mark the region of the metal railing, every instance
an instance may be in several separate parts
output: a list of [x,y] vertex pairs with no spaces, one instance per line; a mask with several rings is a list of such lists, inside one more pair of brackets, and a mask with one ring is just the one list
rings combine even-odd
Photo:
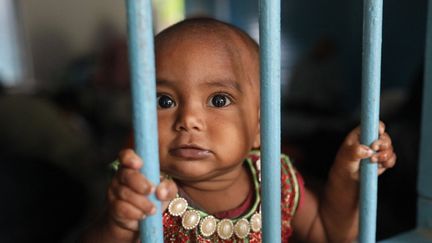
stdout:
[[[363,35],[362,83],[361,106],[361,143],[369,146],[378,138],[379,130],[379,106],[380,96],[381,62],[382,26],[383,0],[364,0]],[[366,159],[361,161],[360,201],[360,243],[371,243],[375,242],[377,201],[377,163],[370,163],[370,159]]]
[[[133,109],[133,122],[135,145],[136,153],[143,159],[144,164],[140,171],[156,186],[159,182],[159,161],[158,144],[156,98],[155,65],[154,48],[154,42],[151,0],[127,0],[127,10],[129,41],[129,55],[131,68]],[[150,200],[155,204],[157,209],[155,214],[140,222],[141,241],[150,243],[163,242],[162,231],[163,233],[162,220],[161,205],[154,195],[150,195]]]
[[[261,133],[263,166],[262,170],[263,242],[280,242],[281,233],[280,190],[280,72],[280,0],[262,1],[260,3],[260,36],[261,46],[260,50],[261,62]],[[129,48],[132,78],[133,118],[136,150],[145,162],[141,172],[154,184],[159,183],[159,168],[156,102],[152,15],[151,0],[127,0],[127,4],[129,39]],[[364,0],[362,96],[361,139],[362,144],[369,145],[378,138],[380,82],[382,25],[382,14],[383,4],[382,0]],[[431,228],[432,188],[431,176],[432,170],[432,149],[430,149],[432,136],[432,84],[431,80],[432,60],[432,39],[431,6],[429,6],[425,83],[422,128],[422,134],[419,185],[420,196],[419,203],[419,214],[426,214],[420,217],[419,226]],[[377,164],[371,164],[369,160],[365,160],[361,162],[360,223],[360,243],[367,243],[375,242],[377,194]],[[160,204],[153,195],[150,199],[157,205],[157,214],[149,217],[140,224],[142,242],[163,242],[161,212]]]

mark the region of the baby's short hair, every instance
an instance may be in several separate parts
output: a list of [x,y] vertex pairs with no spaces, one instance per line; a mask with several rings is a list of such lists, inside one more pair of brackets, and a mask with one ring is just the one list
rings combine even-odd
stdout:
[[249,36],[246,32],[231,24],[211,18],[203,17],[186,19],[171,26],[159,33],[155,38],[155,42],[156,52],[162,45],[169,44],[167,45],[176,44],[178,41],[187,40],[201,41],[205,43],[220,45],[224,46],[234,56],[239,60],[239,65],[253,65],[253,69],[254,71],[247,74],[252,85],[259,89],[259,46],[255,40]]
[[231,24],[218,20],[212,18],[204,17],[199,17],[195,18],[189,18],[179,22],[169,27],[158,34],[155,39],[156,43],[166,40],[167,38],[171,38],[174,33],[176,38],[187,38],[205,35],[214,35],[227,37],[227,33],[233,34],[234,36],[238,37],[249,50],[254,52],[258,55],[259,51],[259,47],[256,41],[252,38],[244,31],[237,27]]

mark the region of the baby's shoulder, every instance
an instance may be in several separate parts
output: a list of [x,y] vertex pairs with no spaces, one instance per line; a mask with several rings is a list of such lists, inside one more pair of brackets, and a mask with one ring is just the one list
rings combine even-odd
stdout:
[[[281,175],[281,207],[283,230],[282,234],[284,235],[284,238],[288,238],[292,233],[291,222],[301,202],[300,197],[301,192],[303,187],[302,177],[295,168],[290,159],[288,155],[282,153],[280,157]],[[254,167],[259,179],[258,179],[261,183],[261,156],[260,151],[256,150],[252,150],[249,154],[248,160]]]

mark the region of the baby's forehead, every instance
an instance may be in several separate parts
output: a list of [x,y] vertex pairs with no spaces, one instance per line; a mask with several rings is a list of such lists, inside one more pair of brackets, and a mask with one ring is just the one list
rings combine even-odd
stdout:
[[162,62],[172,57],[172,53],[178,51],[184,56],[188,56],[194,54],[204,60],[210,55],[218,57],[220,62],[227,62],[235,72],[239,74],[249,81],[254,86],[259,86],[259,51],[257,43],[244,32],[230,25],[211,19],[193,19],[181,22],[165,30],[156,36],[155,44],[157,57]]
[[259,50],[258,45],[249,35],[240,29],[232,25],[216,20],[208,18],[198,18],[194,19],[187,19],[167,28],[155,37],[157,50],[161,46],[172,46],[187,40],[199,42],[206,42],[211,45],[222,45],[229,48],[236,49],[239,53],[248,52],[258,55]]
[[206,35],[207,34],[198,35],[195,33],[191,34],[173,35],[163,41],[156,44],[156,53],[167,54],[171,54],[174,52],[186,55],[190,55],[192,53],[197,54],[201,54],[204,56],[210,53],[219,55],[221,57],[233,57],[243,53],[245,48],[239,48],[238,43],[232,38],[223,38],[220,36],[214,34]]

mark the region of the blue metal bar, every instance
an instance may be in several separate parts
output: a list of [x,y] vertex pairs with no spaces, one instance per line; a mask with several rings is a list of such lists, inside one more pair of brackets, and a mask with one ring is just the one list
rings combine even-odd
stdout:
[[[364,7],[363,33],[362,90],[361,113],[361,143],[369,146],[378,138],[379,120],[379,108],[381,56],[382,30],[382,24],[383,0],[364,0]],[[377,191],[377,164],[372,164],[369,159],[361,161],[360,204],[360,243],[375,243],[376,231]]]
[[421,131],[420,150],[418,176],[418,190],[419,194],[418,203],[418,215],[417,219],[418,227],[426,227],[430,229],[432,228],[432,155],[432,108],[432,1],[429,1],[428,10],[426,37],[425,66],[425,70],[423,92],[422,122]]
[[21,36],[21,26],[20,26],[17,14],[18,10],[18,2],[11,0],[0,0],[0,29],[2,30],[0,34],[0,84],[9,87],[20,85],[27,78],[26,75],[29,70],[29,62],[25,61],[25,50]]
[[280,155],[281,151],[280,146],[281,141],[280,122],[280,55],[281,51],[280,42],[280,0],[262,0],[260,3],[259,27],[260,33],[261,83],[261,126],[262,180],[263,240],[263,242],[281,242],[281,212],[280,203],[281,197],[280,174]]
[[[151,0],[127,0],[127,9],[129,40],[129,52],[131,68],[133,108],[133,119],[135,146],[137,154],[143,159],[144,163],[141,172],[155,185],[159,183],[159,166],[158,145],[157,122],[155,75],[154,50],[154,43]],[[163,235],[161,205],[153,194],[149,198],[157,206],[157,212],[153,215],[140,222],[140,237],[142,242],[152,243],[163,242]]]

